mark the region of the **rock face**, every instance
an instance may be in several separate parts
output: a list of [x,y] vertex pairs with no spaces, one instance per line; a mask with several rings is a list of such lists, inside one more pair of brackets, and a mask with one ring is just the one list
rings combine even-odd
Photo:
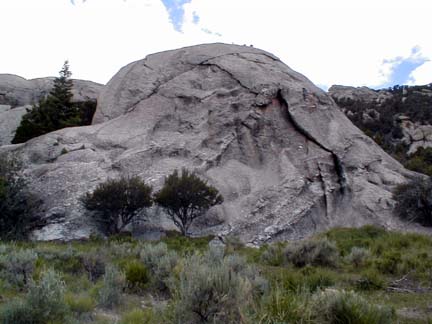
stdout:
[[[150,55],[121,69],[111,80],[100,95],[93,125],[60,130],[32,140],[25,144],[4,147],[0,150],[16,153],[25,163],[25,174],[30,178],[33,189],[44,197],[45,217],[58,217],[58,222],[34,233],[37,239],[69,239],[87,236],[92,230],[91,224],[79,201],[80,196],[108,178],[117,177],[121,174],[138,175],[157,189],[162,185],[164,177],[175,169],[185,167],[193,171],[219,189],[225,200],[223,205],[214,207],[193,229],[194,234],[214,233],[238,235],[243,241],[258,244],[266,241],[301,238],[334,226],[357,226],[373,223],[397,229],[401,223],[392,215],[393,203],[391,189],[417,175],[406,170],[352,124],[327,94],[312,84],[307,78],[291,69],[272,54],[250,47],[220,44],[196,46]],[[168,227],[160,211],[155,210],[161,220],[152,222],[154,226]]]
[[[48,95],[53,86],[53,82],[54,78],[43,78],[28,80],[18,76],[9,74],[0,74],[0,145],[10,144],[14,136],[15,132],[21,121],[22,116],[25,114],[27,109],[31,109],[33,104],[37,103],[42,97]],[[81,80],[73,80],[74,86],[72,90],[74,96],[72,100],[76,102],[90,100],[96,100],[103,86],[103,85],[89,81]]]

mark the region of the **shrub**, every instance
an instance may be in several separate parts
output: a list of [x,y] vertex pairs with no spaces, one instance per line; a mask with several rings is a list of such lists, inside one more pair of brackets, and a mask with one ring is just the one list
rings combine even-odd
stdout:
[[302,323],[302,319],[304,315],[304,298],[303,294],[297,294],[287,291],[277,286],[270,290],[268,294],[263,297],[258,312],[257,322],[262,323]]
[[77,318],[82,318],[86,316],[84,315],[89,315],[94,309],[96,305],[95,301],[89,296],[87,295],[81,295],[67,294],[65,297],[66,304],[67,304],[70,310]]
[[394,198],[397,203],[395,210],[399,217],[410,222],[414,221],[426,226],[432,226],[432,183],[431,179],[425,180],[416,179],[407,184],[400,185],[395,189]]
[[148,324],[155,323],[155,316],[154,312],[150,309],[133,309],[133,310],[129,312],[124,315],[123,316],[120,322],[120,324]]
[[28,249],[17,249],[10,251],[10,253],[2,255],[0,258],[0,263],[2,266],[5,277],[13,284],[20,288],[26,287],[30,283],[33,272],[35,268],[35,264],[37,259],[37,254],[32,250]]
[[149,283],[150,279],[149,271],[143,264],[138,261],[133,261],[127,263],[125,267],[125,275],[128,288],[134,290],[140,290],[144,288]]
[[238,258],[232,259],[217,257],[218,253],[216,251],[215,258],[208,254],[203,256],[197,254],[187,257],[185,261],[184,267],[180,273],[178,287],[174,298],[175,306],[175,316],[176,322],[195,323],[239,323],[242,315],[242,311],[252,302],[257,293],[254,289],[253,281],[256,280],[247,269],[247,265],[243,264]]
[[120,272],[117,268],[111,265],[108,265],[105,271],[103,278],[103,284],[99,292],[99,304],[103,307],[110,308],[116,306],[120,303],[123,290],[126,286],[126,282],[124,273]]
[[131,178],[123,177],[117,180],[109,180],[103,183],[99,184],[93,192],[85,194],[81,199],[86,209],[94,211],[93,215],[98,223],[102,225],[108,234],[116,234],[120,232],[148,208],[152,205],[152,200],[151,196],[152,188],[144,183],[140,178],[135,176]]
[[64,298],[65,284],[57,273],[50,269],[42,272],[39,282],[32,282],[30,286],[28,294],[26,297],[26,302],[31,308],[31,313],[33,317],[34,323],[39,323],[43,324],[52,321],[57,321],[62,322],[68,313],[68,308]]
[[298,267],[303,267],[307,265],[322,266],[336,266],[339,258],[339,253],[336,244],[326,239],[311,239],[313,240],[308,240],[297,242],[287,246],[284,250],[284,254],[287,261],[293,264]]
[[180,177],[177,170],[176,170],[165,179],[163,188],[155,195],[155,200],[166,212],[174,223],[180,230],[182,235],[186,236],[189,227],[195,219],[204,215],[210,207],[222,203],[223,199],[216,188],[210,186],[193,173],[183,169]]
[[349,292],[330,289],[324,291],[318,292],[312,297],[311,307],[312,317],[319,323],[344,324],[348,323],[367,324],[389,324],[393,322],[395,316],[393,310],[388,307],[382,307],[370,304],[364,299],[353,292]]
[[140,257],[142,261],[150,271],[152,275],[153,284],[157,289],[162,290],[166,290],[169,284],[168,281],[173,270],[177,263],[179,258],[176,252],[168,250],[167,245],[163,243],[159,243],[155,245],[149,245],[144,248],[140,253]]
[[369,249],[367,249],[360,247],[353,247],[351,250],[350,254],[345,257],[346,261],[356,267],[360,267],[364,265],[370,258],[371,257],[371,253]]
[[106,257],[100,252],[102,251],[91,251],[81,254],[82,264],[88,276],[89,280],[94,282],[100,278],[105,272],[106,262]]
[[272,244],[267,247],[261,255],[260,260],[262,262],[265,264],[273,266],[280,266],[284,263],[285,257],[284,259],[283,247],[277,244]]
[[372,269],[366,271],[362,273],[360,278],[356,281],[355,285],[356,289],[361,290],[377,290],[385,288],[386,284],[385,281],[377,271]]
[[0,309],[0,322],[3,324],[31,324],[38,323],[33,319],[32,309],[31,305],[21,300],[13,300],[9,302],[2,305]]
[[292,293],[314,292],[314,291],[328,287],[334,285],[336,281],[334,274],[323,269],[318,269],[307,266],[308,267],[302,268],[307,271],[299,271],[288,269],[281,269],[277,274],[273,276],[272,281],[272,286],[277,286],[283,289]]
[[0,239],[12,240],[21,239],[25,239],[30,231],[36,227],[44,224],[38,217],[37,213],[41,203],[35,194],[31,193],[28,189],[27,183],[20,173],[20,166],[17,160],[3,155],[0,159]]
[[389,252],[384,252],[379,258],[375,260],[375,265],[376,267],[381,273],[386,274],[398,274],[400,271],[400,267],[402,259],[401,253],[394,251],[387,251]]

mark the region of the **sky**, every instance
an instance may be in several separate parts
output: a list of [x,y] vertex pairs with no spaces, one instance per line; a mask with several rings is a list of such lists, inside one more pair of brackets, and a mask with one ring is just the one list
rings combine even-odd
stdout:
[[430,35],[432,28],[432,0],[426,0],[253,0],[0,0],[0,73],[16,74],[29,79],[57,75],[65,60],[69,60],[73,77],[105,83],[124,65],[153,53],[197,44],[217,42],[252,45],[274,54],[290,67],[306,76],[323,90],[334,84],[380,88],[401,84],[427,84],[432,82],[432,39]]

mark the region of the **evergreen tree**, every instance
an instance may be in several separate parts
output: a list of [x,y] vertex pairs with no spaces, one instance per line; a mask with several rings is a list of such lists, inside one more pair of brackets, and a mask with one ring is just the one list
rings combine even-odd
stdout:
[[38,104],[33,106],[33,109],[29,110],[23,117],[20,125],[17,129],[14,137],[12,141],[13,144],[22,143],[30,139],[62,128],[74,126],[87,125],[91,123],[91,118],[88,117],[89,114],[93,115],[96,105],[94,102],[74,103],[71,100],[73,96],[72,91],[73,83],[70,78],[72,74],[69,69],[69,64],[66,60],[58,76],[54,81],[54,85],[48,96],[39,100]]

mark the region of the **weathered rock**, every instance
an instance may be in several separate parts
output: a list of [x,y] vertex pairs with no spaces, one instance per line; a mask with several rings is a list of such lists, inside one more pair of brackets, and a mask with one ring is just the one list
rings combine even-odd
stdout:
[[[0,74],[0,145],[5,145],[10,144],[14,136],[15,132],[21,121],[23,115],[36,103],[50,92],[53,86],[53,82],[54,78],[43,78],[28,80],[15,75],[5,74]],[[72,101],[77,102],[89,100],[96,100],[103,86],[103,85],[89,81],[81,80],[73,80],[73,96]]]
[[[426,89],[408,91],[407,87],[402,88],[402,98],[398,99],[398,94],[393,94],[387,90],[375,90],[364,87],[354,87],[334,85],[330,87],[328,93],[340,106],[343,112],[354,121],[360,117],[356,115],[356,111],[361,110],[360,121],[365,124],[371,122],[380,123],[381,114],[387,115],[392,114],[395,129],[399,123],[404,138],[394,138],[392,144],[395,146],[402,143],[408,147],[406,151],[408,155],[414,154],[420,147],[425,148],[432,147],[432,126],[427,123],[431,122],[417,119],[413,120],[405,114],[411,112],[401,111],[401,105],[407,101],[409,96],[416,96],[413,101],[421,101],[428,97],[432,90],[425,88]],[[386,102],[393,106],[393,111],[382,112],[383,106]],[[350,105],[354,103],[354,107],[351,111]],[[419,106],[419,110],[424,108]]]
[[12,109],[10,105],[0,105],[0,145],[5,145],[10,144],[14,136],[15,132],[21,121],[22,117],[27,111],[27,109],[31,109],[32,106],[28,106],[16,107]]
[[[250,47],[220,44],[196,46],[150,55],[146,59],[129,64],[114,76],[101,93],[93,126],[69,128],[41,136],[21,145],[2,147],[3,152],[14,152],[25,162],[25,173],[31,180],[32,189],[43,196],[46,216],[57,216],[60,222],[34,233],[37,239],[69,239],[89,235],[92,228],[78,198],[102,181],[124,174],[138,175],[157,189],[162,185],[163,178],[177,168],[186,167],[216,186],[225,198],[224,204],[213,208],[193,229],[194,234],[216,233],[222,235],[229,233],[240,236],[243,241],[256,244],[271,240],[297,239],[334,226],[358,226],[372,223],[398,229],[401,224],[392,214],[394,203],[391,192],[394,186],[418,175],[406,170],[352,124],[326,93],[315,86],[307,79],[284,64],[272,54]],[[162,217],[151,223],[165,228],[172,225]]]
[[392,95],[390,92],[383,90],[374,90],[367,87],[356,87],[337,85],[332,85],[328,91],[330,96],[336,100],[340,102],[347,101],[361,101],[366,103],[375,102],[379,104],[383,102],[392,97]]
[[[33,105],[39,101],[39,99],[47,95],[53,87],[53,77],[28,80],[16,75],[6,74],[0,74],[0,105],[9,105],[13,107],[29,105]],[[74,96],[72,100],[75,101],[96,100],[103,86],[103,85],[91,81],[81,80],[73,80],[74,86],[72,90]]]

